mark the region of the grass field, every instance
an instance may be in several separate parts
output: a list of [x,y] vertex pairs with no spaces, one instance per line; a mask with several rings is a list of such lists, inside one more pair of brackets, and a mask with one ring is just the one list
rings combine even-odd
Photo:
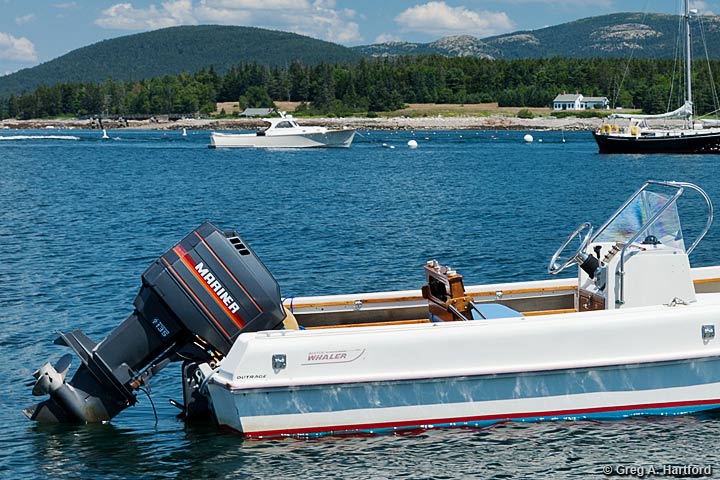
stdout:
[[[394,111],[386,112],[377,112],[378,115],[384,117],[396,117],[400,116],[413,117],[429,117],[434,116],[463,117],[480,117],[496,115],[509,116],[516,116],[519,111],[525,108],[530,111],[536,116],[547,116],[553,111],[549,108],[517,107],[499,107],[497,103],[461,104],[438,104],[431,103],[427,104],[407,104],[406,108]],[[288,102],[276,101],[275,103],[280,110],[291,112],[295,110],[301,102]],[[226,106],[226,111],[231,111]]]
[[[378,112],[378,116],[389,117],[396,117],[400,116],[413,117],[445,116],[452,117],[458,116],[461,117],[479,117],[495,115],[516,116],[521,107],[498,107],[498,103],[464,104],[407,104],[407,108],[388,112]],[[279,109],[283,111],[292,112],[301,102],[275,102]],[[536,116],[547,116],[551,112],[551,108],[527,108]]]
[[[409,117],[413,118],[420,117],[486,117],[495,115],[511,117],[516,117],[521,110],[529,110],[536,117],[548,117],[554,111],[550,108],[522,107],[499,107],[497,103],[461,104],[407,104],[406,108],[388,112],[377,112],[378,117]],[[299,106],[301,102],[294,102],[276,101],[275,104],[279,110],[291,113]],[[238,102],[233,102],[217,103],[217,114],[222,108],[229,114],[238,111]]]
[[427,117],[440,115],[450,117],[480,117],[496,115],[509,116],[516,116],[520,110],[526,109],[532,112],[536,116],[546,116],[550,114],[551,108],[508,107],[499,107],[497,103],[463,104],[434,104],[407,104],[407,108],[391,112],[385,112],[379,113],[379,115],[388,116]]

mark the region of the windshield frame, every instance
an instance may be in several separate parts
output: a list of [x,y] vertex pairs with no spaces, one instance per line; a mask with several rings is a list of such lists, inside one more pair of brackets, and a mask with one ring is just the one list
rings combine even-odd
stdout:
[[[702,189],[695,185],[687,182],[663,181],[648,180],[635,193],[628,198],[614,214],[610,216],[602,226],[596,231],[589,243],[595,242],[603,233],[627,208],[633,201],[651,186],[669,187],[675,189],[675,193],[667,199],[664,205],[657,210],[637,231],[627,242],[629,244],[634,242],[656,222],[670,206],[676,204],[677,199],[681,196],[686,188],[691,189],[700,194],[705,201],[708,211],[708,217],[705,227],[692,244],[684,251],[689,255],[693,251],[708,232],[713,220],[713,209],[712,204],[708,196]],[[682,225],[678,215],[678,224],[681,229]]]

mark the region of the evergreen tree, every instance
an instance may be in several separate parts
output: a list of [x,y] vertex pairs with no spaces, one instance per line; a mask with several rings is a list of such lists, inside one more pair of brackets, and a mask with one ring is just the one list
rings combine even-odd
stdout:
[[[671,79],[683,77],[673,61],[638,60],[629,64],[625,60],[549,58],[545,59],[494,60],[475,58],[454,58],[433,55],[361,60],[355,64],[323,63],[310,67],[294,60],[288,67],[269,67],[255,63],[239,64],[220,76],[212,66],[193,74],[186,73],[131,82],[117,82],[108,77],[102,84],[80,83],[48,86],[0,100],[0,115],[15,118],[51,117],[58,115],[135,114],[204,113],[213,112],[217,101],[241,101],[246,106],[272,106],[273,99],[304,102],[303,110],[307,112],[345,114],[356,112],[397,110],[407,103],[431,103],[498,102],[501,106],[524,107],[548,107],[556,95],[565,92],[579,92],[586,96],[607,96],[616,106],[641,108],[650,114],[676,108],[682,103],[683,89],[677,86],[671,88]],[[712,78],[705,67],[708,62],[714,72],[718,72],[720,63],[702,61],[695,70],[695,110],[699,114],[715,111],[719,107],[715,92],[711,87]]]
[[244,95],[239,98],[239,103],[242,108],[275,108],[275,106],[270,96],[269,96],[267,88],[262,86],[252,86],[247,89]]

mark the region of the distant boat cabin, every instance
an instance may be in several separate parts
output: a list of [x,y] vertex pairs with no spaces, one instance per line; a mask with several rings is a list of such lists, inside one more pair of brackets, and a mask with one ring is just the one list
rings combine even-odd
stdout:
[[564,93],[557,96],[553,101],[553,109],[557,111],[560,110],[575,110],[598,109],[609,109],[609,99],[606,97],[585,97],[579,93],[573,94],[566,94]]
[[275,112],[275,108],[247,108],[238,115],[245,117],[263,117],[268,116]]

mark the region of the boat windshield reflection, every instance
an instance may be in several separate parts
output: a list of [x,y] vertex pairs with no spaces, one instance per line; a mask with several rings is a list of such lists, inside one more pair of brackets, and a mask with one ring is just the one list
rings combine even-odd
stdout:
[[[615,216],[595,238],[594,242],[627,242],[634,238],[645,239],[652,239],[657,242],[685,252],[685,248],[680,219],[676,202],[669,196],[661,193],[645,190],[630,201],[620,213]],[[657,219],[648,226],[649,221],[659,212]],[[672,202],[663,212],[663,208],[668,202]]]

